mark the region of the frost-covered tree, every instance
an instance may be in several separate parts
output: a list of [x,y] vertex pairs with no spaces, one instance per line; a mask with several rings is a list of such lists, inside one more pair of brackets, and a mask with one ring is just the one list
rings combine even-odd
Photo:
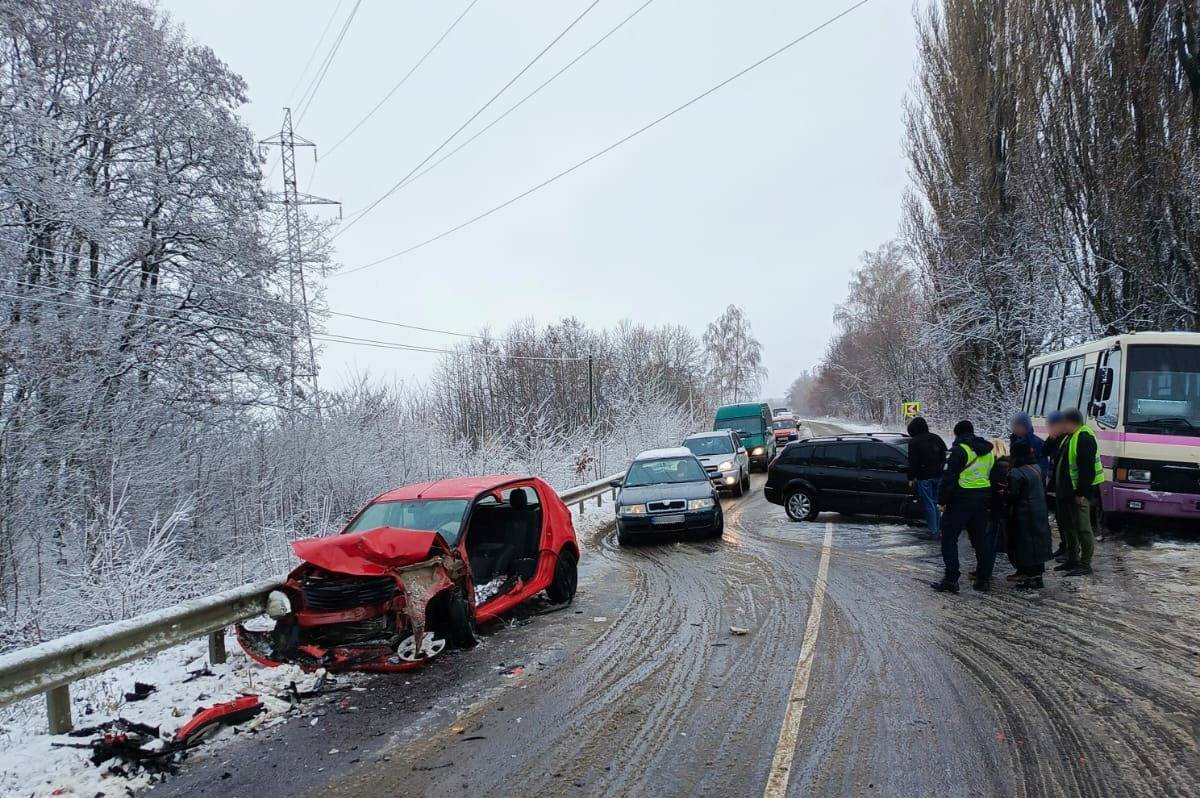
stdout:
[[768,373],[762,363],[762,348],[760,343],[753,335],[750,322],[744,311],[736,305],[729,305],[719,318],[708,324],[703,337],[703,343],[708,364],[708,375],[721,401],[741,402],[754,400]]

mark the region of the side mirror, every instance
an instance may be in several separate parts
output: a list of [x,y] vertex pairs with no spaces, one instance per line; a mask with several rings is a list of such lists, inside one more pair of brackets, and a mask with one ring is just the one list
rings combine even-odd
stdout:
[[609,485],[611,487],[617,489],[621,488],[624,481],[620,479],[610,480]]
[[1106,401],[1111,398],[1114,378],[1114,373],[1112,368],[1104,368],[1099,371],[1098,376],[1093,389],[1093,395],[1092,399],[1096,401]]
[[747,453],[747,449],[743,446],[744,447],[739,447],[737,450],[737,454],[742,455],[740,454],[745,454]]

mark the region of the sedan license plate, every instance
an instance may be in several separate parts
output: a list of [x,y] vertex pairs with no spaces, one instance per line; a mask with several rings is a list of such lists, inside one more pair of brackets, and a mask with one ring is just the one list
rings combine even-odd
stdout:
[[684,521],[684,516],[681,514],[673,514],[669,515],[652,516],[651,521],[652,525],[663,525],[682,524]]

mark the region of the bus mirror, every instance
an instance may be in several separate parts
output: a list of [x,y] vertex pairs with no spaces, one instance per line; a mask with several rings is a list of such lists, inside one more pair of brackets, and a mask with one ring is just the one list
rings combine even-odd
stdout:
[[1093,400],[1098,402],[1107,400],[1111,397],[1113,377],[1113,368],[1104,368],[1099,371],[1098,377],[1095,383],[1093,393]]

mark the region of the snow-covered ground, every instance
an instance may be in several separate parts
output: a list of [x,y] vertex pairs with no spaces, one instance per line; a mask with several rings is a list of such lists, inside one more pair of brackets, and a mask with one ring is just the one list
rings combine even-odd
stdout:
[[[264,668],[247,657],[230,632],[226,638],[227,664],[209,666],[206,639],[194,640],[71,685],[73,719],[77,728],[94,726],[119,718],[159,727],[162,737],[169,737],[200,708],[231,700],[247,692],[260,696],[267,710],[245,724],[222,729],[188,757],[199,757],[227,743],[237,734],[249,733],[305,715],[305,703],[293,705],[285,697],[292,681],[302,691],[312,686],[316,677],[293,666]],[[110,762],[98,767],[89,762],[89,750],[59,747],[55,744],[80,744],[92,738],[48,735],[44,701],[41,696],[0,708],[0,796],[18,798],[68,796],[116,798],[150,785],[153,777],[143,772],[127,776],[109,773]],[[586,549],[594,532],[613,518],[613,504],[606,493],[603,507],[590,501],[583,518],[574,507],[572,513],[580,543]],[[157,689],[142,701],[126,702],[124,693],[133,692],[135,681],[154,685]],[[364,675],[339,674],[338,685],[352,684]]]
[[[303,704],[294,709],[283,697],[293,680],[302,691],[315,679],[292,666],[265,669],[247,658],[231,635],[227,636],[228,663],[208,666],[206,640],[201,638],[71,685],[73,717],[77,728],[93,726],[119,717],[159,727],[165,738],[189,720],[198,708],[233,699],[244,693],[258,694],[266,706],[266,711],[234,729],[223,728],[189,756],[203,755],[205,750],[221,745],[238,733],[252,733],[265,726],[283,722],[288,715],[303,711]],[[144,773],[126,777],[108,773],[110,763],[97,767],[89,761],[90,751],[55,746],[88,742],[92,738],[47,735],[44,700],[39,696],[4,708],[0,723],[0,796],[119,796],[148,785],[150,777]],[[133,691],[135,681],[154,685],[157,689],[142,701],[126,702],[123,694]]]

